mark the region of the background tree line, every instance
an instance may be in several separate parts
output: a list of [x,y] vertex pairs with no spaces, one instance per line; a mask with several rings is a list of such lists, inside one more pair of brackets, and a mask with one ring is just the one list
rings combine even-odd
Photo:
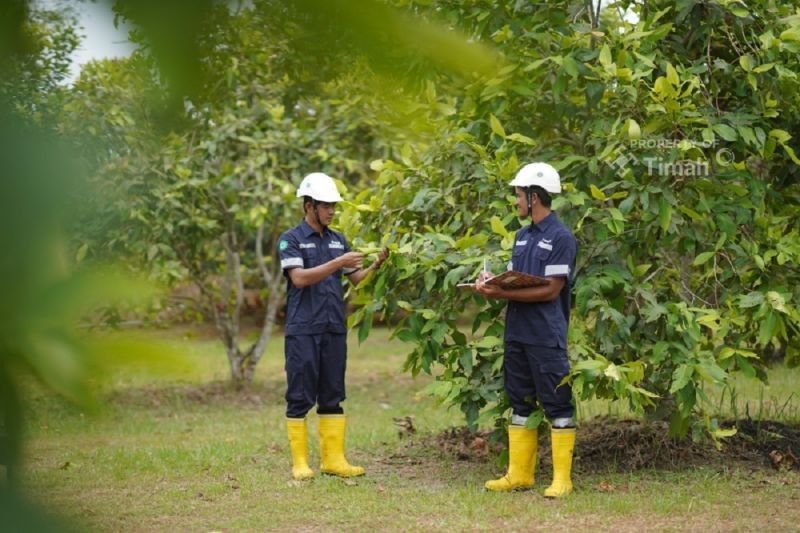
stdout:
[[[131,36],[140,45],[131,58],[93,62],[72,86],[64,86],[65,59],[77,42],[74,29],[59,17],[24,9],[4,44],[3,110],[15,122],[67,141],[70,159],[80,156],[79,186],[52,187],[65,172],[59,164],[34,172],[46,181],[29,192],[41,210],[11,209],[9,217],[29,213],[37,223],[21,226],[32,233],[51,210],[35,191],[50,190],[52,203],[76,195],[81,208],[70,211],[66,257],[81,270],[112,259],[167,285],[190,282],[199,287],[205,312],[215,320],[236,383],[251,380],[283,298],[285,283],[274,257],[275,236],[301,218],[293,189],[308,170],[323,170],[339,178],[348,198],[337,223],[357,248],[392,247],[392,264],[350,298],[358,307],[349,322],[365,339],[375,318],[403,317],[396,334],[411,345],[409,372],[442,370],[431,392],[462,409],[469,424],[501,421],[507,406],[501,383],[502,306],[454,290],[455,283],[474,276],[487,256],[495,270],[504,268],[519,221],[513,213],[508,182],[523,162],[545,160],[559,168],[567,189],[554,206],[580,239],[570,344],[576,395],[624,400],[635,410],[671,419],[674,434],[719,432],[703,392],[706,385],[724,385],[732,371],[763,378],[764,361],[778,352],[791,364],[798,361],[798,257],[797,84],[800,17],[789,2],[620,2],[598,12],[584,2],[367,2],[355,10],[349,2],[255,2],[247,8],[202,1],[190,13],[175,3],[119,1],[114,8],[138,28]],[[240,315],[245,287],[257,287],[266,303],[263,329],[252,343],[242,337]],[[25,248],[3,278],[12,285],[31,264],[55,265]],[[51,251],[50,238],[27,232],[23,241]],[[30,296],[10,298],[6,316]],[[458,320],[474,316],[471,330],[461,331]],[[626,9],[636,14],[637,23],[624,20]],[[4,227],[20,227],[21,218],[11,218]]]
[[[506,263],[518,220],[511,210],[507,183],[523,162],[542,159],[557,165],[568,188],[554,206],[576,232],[580,245],[571,340],[576,395],[626,400],[632,409],[671,419],[674,433],[718,429],[706,416],[705,385],[723,385],[732,371],[763,377],[764,361],[775,352],[797,362],[798,161],[793,146],[797,117],[798,18],[788,4],[624,2],[597,12],[584,3],[399,2],[419,20],[441,23],[495,49],[490,67],[451,64],[405,54],[403,49],[375,47],[337,35],[315,9],[297,12],[267,1],[237,12],[218,6],[201,22],[214,29],[200,39],[202,84],[179,114],[182,133],[167,129],[154,151],[143,146],[154,141],[146,114],[159,79],[147,41],[131,60],[98,63],[82,73],[63,123],[94,127],[88,146],[103,142],[125,157],[102,158],[98,183],[112,188],[125,222],[86,241],[93,254],[125,257],[170,280],[192,280],[200,286],[226,346],[234,379],[248,382],[283,299],[284,281],[274,259],[274,237],[299,219],[293,189],[307,169],[322,169],[340,178],[354,202],[346,204],[337,224],[359,247],[392,246],[393,264],[351,299],[361,306],[350,321],[364,339],[375,317],[406,316],[396,333],[414,346],[406,366],[411,372],[445,370],[431,391],[464,410],[467,421],[498,420],[507,407],[500,383],[502,307],[453,290],[456,282],[473,277],[487,255],[496,270]],[[243,285],[261,286],[267,306],[264,331],[254,345],[240,349],[238,316]],[[457,324],[476,304],[471,334]],[[326,45],[342,51],[335,61],[321,61]],[[630,7],[639,22],[626,22],[621,15]],[[340,5],[339,17],[353,16]]]

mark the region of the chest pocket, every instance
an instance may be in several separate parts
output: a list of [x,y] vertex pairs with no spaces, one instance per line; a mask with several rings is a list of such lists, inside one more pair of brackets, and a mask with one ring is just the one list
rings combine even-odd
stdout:
[[547,261],[552,252],[552,251],[544,248],[537,245],[535,248],[533,255],[534,258],[540,261]]
[[304,264],[304,268],[311,268],[320,265],[320,256],[318,248],[314,247],[312,248],[302,248],[301,252],[303,259]]
[[519,271],[523,269],[525,253],[525,246],[515,246],[512,253],[512,257],[510,261],[507,266],[507,270],[512,270]]

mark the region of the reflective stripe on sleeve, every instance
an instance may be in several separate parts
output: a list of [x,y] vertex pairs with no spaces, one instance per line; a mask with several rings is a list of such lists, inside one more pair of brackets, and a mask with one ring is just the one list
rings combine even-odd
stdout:
[[284,269],[288,267],[303,267],[303,258],[287,258],[282,260],[281,261],[281,268]]
[[547,265],[544,272],[544,276],[552,276],[569,275],[569,265]]

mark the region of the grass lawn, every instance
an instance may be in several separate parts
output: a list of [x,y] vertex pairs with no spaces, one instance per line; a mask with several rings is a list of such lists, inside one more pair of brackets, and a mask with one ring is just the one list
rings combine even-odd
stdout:
[[[797,530],[800,525],[800,475],[797,471],[781,472],[734,463],[701,465],[675,471],[639,470],[632,473],[607,472],[573,477],[577,491],[566,500],[550,501],[540,496],[550,479],[538,478],[536,491],[507,494],[484,493],[482,482],[502,472],[494,459],[462,461],[419,443],[434,441],[429,436],[462,422],[458,410],[447,411],[420,392],[432,378],[412,378],[400,371],[407,347],[389,339],[386,330],[376,330],[362,346],[351,339],[348,375],[348,455],[351,462],[365,466],[368,476],[350,481],[320,476],[309,482],[292,482],[284,422],[283,337],[275,335],[258,370],[256,382],[249,394],[237,395],[224,385],[229,372],[221,346],[213,337],[189,334],[191,330],[147,332],[176,346],[188,356],[193,366],[181,375],[154,377],[129,372],[112,378],[104,408],[97,414],[86,414],[31,385],[29,393],[26,464],[22,477],[25,492],[36,501],[78,523],[80,528],[100,531],[379,530],[518,530],[547,529],[765,531]],[[800,399],[790,396],[800,381],[800,370],[780,368],[771,371],[771,384],[766,388],[743,379],[736,382],[736,403],[720,398],[721,408],[742,412],[747,401],[750,414],[781,415],[785,421],[797,416]],[[417,435],[400,439],[393,417],[412,416]],[[612,404],[580,405],[583,417],[618,412]],[[312,467],[317,467],[316,415],[310,418]]]

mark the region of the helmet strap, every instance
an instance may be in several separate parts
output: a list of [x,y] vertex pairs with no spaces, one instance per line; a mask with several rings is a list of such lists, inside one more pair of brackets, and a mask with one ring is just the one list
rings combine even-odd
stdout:
[[320,227],[324,229],[325,227],[321,222],[321,220],[319,216],[317,207],[318,203],[318,201],[312,197],[312,202],[313,210],[316,220]]
[[533,218],[532,207],[533,203],[532,198],[533,192],[532,190],[529,186],[527,189],[526,187],[526,192],[528,215],[532,218]]

